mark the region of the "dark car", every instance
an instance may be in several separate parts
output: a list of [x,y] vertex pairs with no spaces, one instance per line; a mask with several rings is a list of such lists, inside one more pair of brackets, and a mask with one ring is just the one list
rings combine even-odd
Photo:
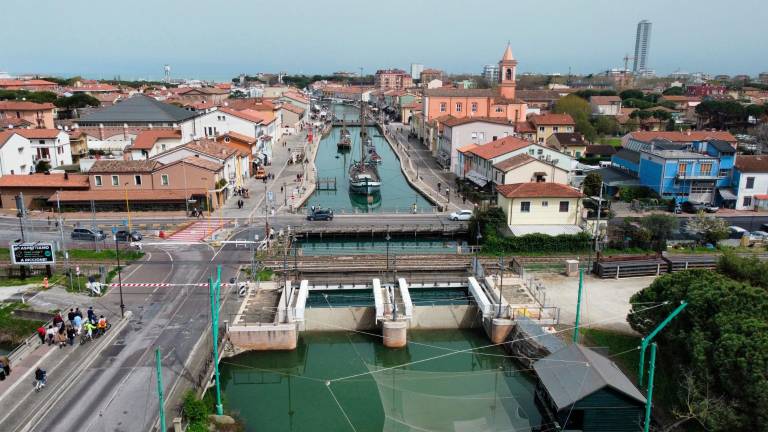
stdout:
[[334,215],[332,210],[328,209],[316,209],[312,211],[307,215],[307,220],[313,221],[317,220],[324,221],[329,221],[333,220]]
[[106,237],[103,231],[99,229],[93,228],[75,228],[70,235],[73,240],[78,240],[99,241],[104,240]]
[[141,241],[143,237],[142,234],[135,230],[130,231],[126,230],[119,230],[115,232],[115,236],[118,241],[130,242],[134,242]]
[[682,210],[687,213],[693,213],[693,214],[701,212],[714,213],[718,211],[718,207],[708,204],[688,201],[682,204]]

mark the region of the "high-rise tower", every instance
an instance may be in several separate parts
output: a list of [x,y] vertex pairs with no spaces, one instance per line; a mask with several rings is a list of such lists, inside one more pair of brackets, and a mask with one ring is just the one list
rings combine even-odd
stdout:
[[648,70],[648,56],[652,25],[651,21],[645,20],[641,20],[637,25],[635,48],[633,67],[633,73],[638,74],[645,74]]
[[516,71],[517,61],[514,59],[511,48],[511,44],[508,44],[501,60],[499,63],[499,69],[498,73],[499,77],[499,88],[500,96],[506,99],[513,100],[515,99],[516,84]]

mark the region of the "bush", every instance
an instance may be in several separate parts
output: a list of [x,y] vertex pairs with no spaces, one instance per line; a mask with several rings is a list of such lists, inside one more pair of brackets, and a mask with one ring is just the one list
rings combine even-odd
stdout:
[[631,202],[636,199],[643,199],[648,198],[659,199],[660,197],[654,190],[644,186],[634,187],[627,186],[623,186],[619,188],[619,199],[624,202]]
[[189,390],[185,395],[183,401],[183,413],[189,422],[188,431],[207,431],[208,417],[210,411],[203,400],[197,399],[193,391]]

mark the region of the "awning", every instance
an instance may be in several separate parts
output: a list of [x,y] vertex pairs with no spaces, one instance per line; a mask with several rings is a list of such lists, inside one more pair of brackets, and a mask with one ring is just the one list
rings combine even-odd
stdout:
[[573,225],[510,225],[509,227],[513,234],[513,235],[518,236],[537,233],[538,234],[544,234],[554,236],[564,234],[577,234],[583,231],[579,226]]
[[755,195],[752,197],[758,200],[768,200],[768,194],[757,194],[759,195]]
[[483,187],[489,182],[488,178],[478,173],[474,170],[471,170],[471,171],[467,173],[466,178],[467,178],[474,183],[481,187]]
[[718,193],[723,200],[737,200],[737,196],[733,191],[733,189],[729,188],[718,188]]

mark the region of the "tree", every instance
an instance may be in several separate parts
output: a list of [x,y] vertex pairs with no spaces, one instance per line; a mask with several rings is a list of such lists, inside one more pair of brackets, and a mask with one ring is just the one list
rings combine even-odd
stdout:
[[673,86],[675,87],[670,87],[666,89],[662,92],[662,95],[671,96],[680,96],[684,95],[684,91],[683,87],[677,86]]
[[740,103],[732,101],[726,101],[706,100],[696,106],[695,110],[701,121],[708,126],[720,129],[725,129],[734,122],[740,122],[744,120],[746,116],[746,110]]
[[554,112],[568,114],[573,118],[576,125],[576,131],[582,134],[590,142],[596,139],[597,134],[589,119],[591,115],[591,106],[587,101],[576,95],[569,95],[555,102]]
[[594,126],[598,135],[615,135],[618,131],[618,124],[613,116],[598,116],[595,122]]
[[589,196],[600,196],[600,189],[602,185],[602,178],[600,174],[594,171],[587,174],[582,184],[583,190],[584,195]]
[[51,168],[50,164],[48,161],[40,159],[35,166],[35,172],[40,173],[48,172]]
[[671,235],[672,231],[678,228],[679,224],[678,218],[674,216],[661,214],[653,214],[640,219],[640,224],[651,233],[651,238],[657,252],[660,252],[666,249],[666,243]]
[[697,234],[702,237],[702,239],[708,243],[714,244],[723,239],[727,238],[729,231],[729,224],[723,219],[712,216],[709,216],[702,212],[699,212],[694,218],[690,219],[687,225],[687,230],[692,233]]
[[100,101],[94,97],[88,94],[84,93],[78,93],[68,97],[62,97],[54,101],[54,103],[57,107],[65,109],[75,109],[89,107],[96,107],[100,106]]
[[644,97],[644,93],[640,90],[632,89],[622,91],[619,95],[622,100],[631,99],[641,99]]

